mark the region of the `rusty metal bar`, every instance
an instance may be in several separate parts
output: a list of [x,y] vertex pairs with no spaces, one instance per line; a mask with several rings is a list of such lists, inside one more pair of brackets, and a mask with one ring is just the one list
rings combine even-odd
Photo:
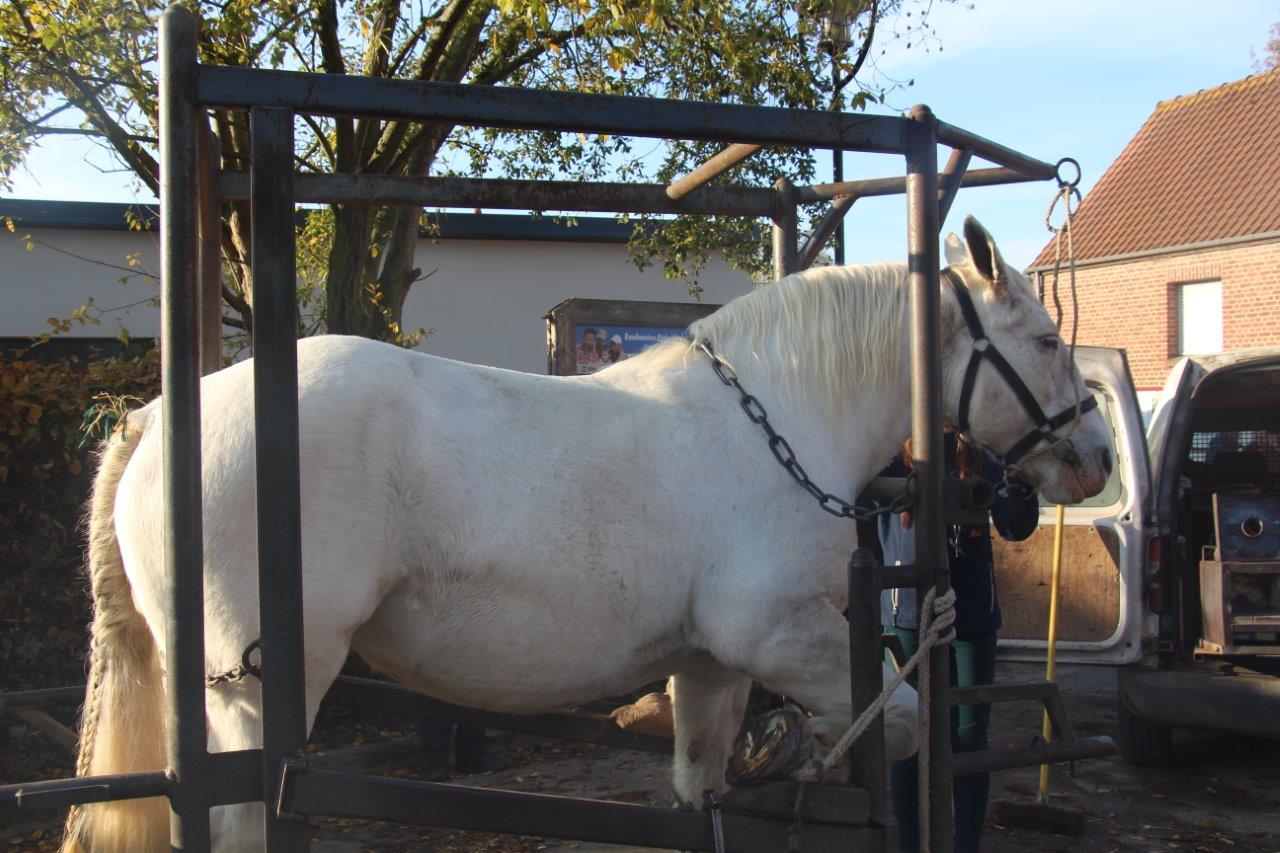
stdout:
[[952,775],[957,776],[1093,758],[1104,757],[1115,753],[1115,745],[1110,737],[1099,736],[1066,741],[1040,742],[1024,747],[990,749],[956,754],[952,758]]
[[67,687],[49,688],[0,694],[0,712],[21,707],[71,703],[82,703],[85,697],[85,685],[81,684]]
[[779,280],[798,270],[796,253],[798,232],[798,213],[795,198],[795,185],[785,177],[778,180],[774,185],[775,203],[773,214],[772,245],[774,279]]
[[[829,240],[836,234],[849,210],[859,197],[854,194],[835,198],[799,252],[798,269],[807,269],[813,264]],[[842,261],[837,258],[836,264]]]
[[7,811],[38,811],[58,809],[78,804],[171,795],[176,783],[165,770],[69,778],[0,786],[0,813]]
[[734,143],[715,155],[686,175],[674,181],[666,187],[665,193],[670,199],[678,200],[712,180],[716,177],[747,159],[763,147],[758,144]]
[[[911,386],[913,451],[918,490],[914,524],[919,569],[931,575],[931,585],[940,597],[950,590],[949,569],[944,535],[943,488],[944,464],[940,314],[938,193],[936,119],[927,107],[920,105],[910,111],[912,126],[908,133],[906,190],[908,213],[908,272],[910,284],[911,350],[912,381]],[[928,797],[931,820],[927,828],[931,851],[950,853],[954,843],[952,832],[949,648],[937,645],[929,651],[929,686],[932,696],[930,707],[920,712],[929,714],[928,766],[930,790],[918,792],[921,798]]]
[[922,577],[921,570],[914,564],[906,564],[902,565],[890,565],[882,566],[881,575],[882,589],[887,589],[911,587],[919,587],[926,578]]
[[160,247],[161,297],[161,344],[164,568],[166,580],[165,621],[167,759],[172,780],[169,790],[171,808],[170,841],[175,849],[201,851],[211,848],[205,691],[200,374],[200,309],[198,267],[198,215],[192,202],[198,187],[198,109],[195,101],[197,21],[184,7],[172,6],[161,16],[158,67],[159,91],[161,236]]
[[[906,191],[906,180],[900,176],[834,183],[816,184],[797,188],[797,198],[800,203],[813,203],[830,200],[847,195],[867,197],[901,194]],[[993,168],[966,171],[961,181],[961,187],[991,186],[1025,182],[1036,180],[1014,170],[1002,168]]]
[[249,108],[256,106],[285,108],[300,113],[340,116],[362,116],[474,126],[738,143],[850,149],[869,152],[901,153],[908,120],[900,117],[788,108],[553,91],[456,83],[430,82],[207,65],[201,66],[197,92],[201,105]]
[[939,224],[945,223],[949,212],[965,177],[972,154],[967,150],[954,148],[939,180]]
[[[339,203],[361,205],[450,206],[521,210],[560,210],[590,212],[729,215],[758,217],[771,215],[777,198],[773,189],[748,187],[708,187],[682,200],[669,199],[663,185],[626,183],[420,177],[397,175],[346,174],[299,174],[295,176],[295,200],[301,202]],[[223,172],[219,180],[219,196],[226,200],[246,200],[250,192],[247,172]]]
[[198,189],[200,312],[200,345],[201,373],[207,375],[221,368],[222,327],[221,312],[221,222],[217,184],[220,156],[220,143],[205,121],[198,121]]
[[78,739],[76,733],[47,713],[29,706],[12,709],[11,713],[36,731],[48,738],[67,751],[74,752]]
[[[879,697],[883,683],[883,656],[881,643],[880,604],[881,581],[879,560],[867,548],[857,548],[848,561],[847,574],[851,709],[854,720]],[[894,819],[886,788],[886,764],[884,734],[884,717],[882,712],[850,750],[848,761],[851,784],[868,792],[871,820],[881,824],[890,824]]]
[[937,121],[937,140],[954,148],[965,149],[997,165],[1016,170],[1030,180],[1047,180],[1055,176],[1055,165],[1032,158],[1013,149],[997,143],[964,129],[939,121]]
[[[78,804],[171,795],[175,783],[166,770],[149,771],[40,781],[0,786],[0,813],[7,811],[39,811],[59,809]],[[261,753],[258,749],[209,754],[208,768],[209,804],[214,805],[256,801],[261,798],[260,776],[256,771],[261,765]]]
[[[711,819],[707,814],[664,807],[367,776],[291,767],[282,794],[282,808],[291,814],[379,820],[469,830],[696,851],[716,851]],[[740,853],[772,853],[787,849],[793,820],[743,815],[726,810],[721,819],[727,848]],[[815,853],[837,850],[882,850],[885,832],[881,827],[844,825],[805,821],[802,836],[802,852]]]
[[305,755],[307,727],[302,575],[301,510],[297,342],[297,289],[293,191],[294,115],[286,110],[254,107],[250,115],[253,326],[258,582],[261,641],[262,722],[262,768],[266,847],[273,852],[308,850],[310,833],[307,822],[279,816],[275,805],[285,762]]

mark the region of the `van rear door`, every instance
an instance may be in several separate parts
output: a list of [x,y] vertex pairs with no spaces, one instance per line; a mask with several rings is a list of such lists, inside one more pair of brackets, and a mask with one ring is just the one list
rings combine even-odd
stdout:
[[[1135,662],[1143,656],[1144,641],[1155,637],[1156,624],[1143,605],[1147,523],[1150,517],[1151,477],[1140,409],[1124,351],[1112,348],[1077,346],[1076,361],[1088,388],[1099,399],[1099,410],[1111,428],[1114,469],[1105,489],[1093,498],[1066,508],[1060,579],[1057,658],[1061,662],[1117,665]],[[999,647],[1002,660],[1043,660],[1047,646],[1049,592],[1056,506],[1042,504],[1037,532],[1023,542],[1005,542],[993,531],[997,585],[1003,620]]]

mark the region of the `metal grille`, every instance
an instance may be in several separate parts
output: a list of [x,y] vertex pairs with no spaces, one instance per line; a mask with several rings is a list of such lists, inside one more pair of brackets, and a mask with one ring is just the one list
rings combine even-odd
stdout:
[[1260,453],[1264,457],[1268,473],[1272,475],[1280,475],[1280,432],[1265,430],[1242,430],[1240,431],[1210,431],[1194,433],[1189,454],[1190,461],[1213,465],[1220,455],[1226,453]]

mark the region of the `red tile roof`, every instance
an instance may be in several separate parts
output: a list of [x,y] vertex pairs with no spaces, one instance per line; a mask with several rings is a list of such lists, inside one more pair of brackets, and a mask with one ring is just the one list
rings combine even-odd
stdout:
[[[1072,225],[1077,261],[1280,231],[1280,73],[1279,69],[1157,104],[1155,111],[1084,199]],[[1051,240],[1031,266],[1052,264],[1054,253]]]

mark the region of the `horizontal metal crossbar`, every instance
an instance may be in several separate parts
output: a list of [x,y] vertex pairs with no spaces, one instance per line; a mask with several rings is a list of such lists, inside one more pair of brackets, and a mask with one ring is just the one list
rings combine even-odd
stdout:
[[166,796],[172,786],[172,781],[166,770],[49,780],[0,786],[0,813],[13,810],[38,811],[58,809],[77,804],[158,796]]
[[603,744],[670,755],[673,743],[668,739],[620,729],[610,717],[596,714],[572,713],[533,715],[505,714],[455,706],[414,692],[400,684],[365,678],[341,677],[335,681],[325,699],[340,705],[416,716],[437,718],[507,731]]
[[[422,177],[342,173],[338,174],[296,174],[293,193],[297,202],[339,203],[361,205],[448,206],[522,210],[559,210],[593,212],[730,215],[756,217],[769,216],[776,202],[776,191],[767,188],[706,186],[679,199],[669,198],[663,185],[610,182],[586,182]],[[249,180],[247,172],[224,172],[219,176],[218,193],[225,200],[248,200]]]
[[903,153],[907,119],[903,117],[570,92],[557,92],[520,88],[201,65],[195,93],[201,105],[228,107],[277,107],[307,114],[374,117],[472,126],[744,143],[833,148],[881,153]]
[[[174,781],[167,770],[149,771],[49,780],[0,786],[0,812],[20,810],[29,812],[59,809],[78,804],[169,795]],[[211,805],[262,801],[262,754],[260,750],[231,751],[209,755]]]
[[[795,188],[797,200],[802,203],[811,203],[831,200],[850,195],[860,198],[900,194],[905,193],[906,177],[888,177],[809,185]],[[1011,168],[986,168],[966,171],[960,181],[960,187],[994,186],[1045,179],[1037,175],[1029,175]]]
[[[698,851],[715,851],[711,817],[706,813],[634,804],[363,776],[289,766],[284,777],[280,812],[307,817],[326,816],[388,821],[458,829]],[[787,849],[791,820],[740,815],[726,812],[722,815],[726,848],[743,853],[773,853]],[[884,849],[884,828],[877,826],[844,826],[822,823],[806,823],[803,828],[803,851],[850,849],[873,851]]]
[[952,688],[950,701],[953,706],[1018,701],[1038,701],[1042,703],[1049,718],[1054,738],[1059,741],[1069,741],[1075,738],[1074,730],[1058,684],[1051,682],[1029,682],[1020,684],[998,684],[974,685]]
[[938,120],[937,125],[937,140],[956,149],[964,149],[995,164],[1014,169],[1035,180],[1047,180],[1056,176],[1056,166],[1037,160],[1006,146],[994,142],[965,129]]
[[74,686],[40,689],[0,694],[0,711],[12,708],[77,703],[83,702],[85,694],[85,685],[75,685]]
[[1111,738],[1102,736],[1062,741],[1039,742],[1025,747],[999,748],[953,754],[952,760],[952,774],[956,776],[1079,760],[1104,757],[1115,752],[1115,745]]

